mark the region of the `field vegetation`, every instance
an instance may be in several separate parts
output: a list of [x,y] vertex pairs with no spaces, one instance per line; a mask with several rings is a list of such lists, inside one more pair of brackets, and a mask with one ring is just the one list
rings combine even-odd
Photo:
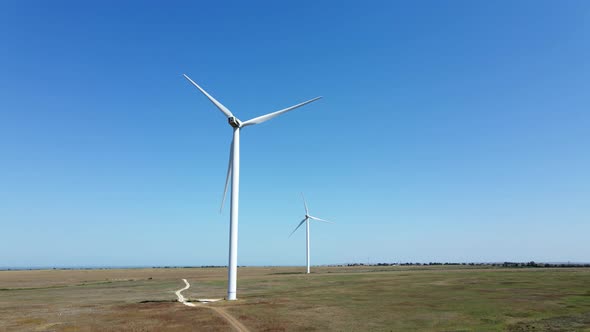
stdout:
[[198,268],[77,270],[0,271],[0,331],[96,331],[113,330],[136,331],[173,331],[183,329],[194,330],[227,331],[232,329],[228,322],[215,311],[205,306],[218,308],[230,314],[252,331],[413,331],[590,331],[590,268],[512,268],[432,265],[428,266],[363,266],[314,268],[311,275],[303,274],[303,267],[239,268],[238,301],[232,302],[223,301],[196,307],[187,307],[177,302],[173,292],[185,286],[181,279],[186,278],[192,286],[183,293],[188,299],[224,297],[226,284],[226,268]]

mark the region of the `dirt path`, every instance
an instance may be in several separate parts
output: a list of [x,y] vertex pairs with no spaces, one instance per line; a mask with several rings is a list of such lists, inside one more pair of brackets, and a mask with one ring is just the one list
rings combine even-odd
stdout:
[[239,321],[222,308],[216,307],[207,307],[209,308],[216,312],[221,316],[226,319],[229,323],[236,331],[241,332],[249,332],[249,329],[245,326]]
[[187,302],[185,298],[181,293],[183,291],[189,288],[190,286],[190,285],[186,279],[182,279],[185,283],[187,285],[183,288],[175,292],[178,298],[178,301],[184,304],[185,305],[194,307],[195,305],[194,303],[188,302]]
[[182,279],[185,283],[185,287],[176,291],[175,293],[178,297],[178,301],[182,303],[187,306],[196,307],[208,308],[214,311],[224,318],[230,325],[233,329],[239,332],[249,332],[249,329],[245,326],[238,320],[226,311],[225,309],[217,307],[211,307],[204,305],[200,303],[187,302],[187,299],[180,293],[190,288],[190,285],[186,279]]

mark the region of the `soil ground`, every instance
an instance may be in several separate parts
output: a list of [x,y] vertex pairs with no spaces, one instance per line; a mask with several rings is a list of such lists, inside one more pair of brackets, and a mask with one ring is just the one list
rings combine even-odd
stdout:
[[0,331],[176,331],[180,330],[229,331],[233,329],[218,310],[228,313],[251,331],[413,331],[590,331],[590,269],[586,268],[477,268],[454,266],[410,267],[315,267],[308,276],[302,267],[238,268],[238,301],[223,301],[190,308],[178,302],[174,292],[184,286],[183,277],[192,285],[182,294],[189,299],[225,297],[226,268],[186,268],[73,270],[0,271]]

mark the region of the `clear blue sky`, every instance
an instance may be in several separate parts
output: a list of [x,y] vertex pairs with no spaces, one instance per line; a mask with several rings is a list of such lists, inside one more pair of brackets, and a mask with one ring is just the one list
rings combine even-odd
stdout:
[[275,2],[122,2],[3,1],[0,8],[0,266],[145,265],[223,265],[227,263],[229,210],[218,214],[232,132],[221,113],[181,76],[185,72],[244,120],[321,95],[320,101],[242,132],[239,265],[305,265],[305,231],[287,237],[304,215],[300,192],[306,193],[312,214],[336,221],[336,225],[312,224],[312,263],[427,261],[590,261],[590,24],[590,4],[586,1],[537,1]]

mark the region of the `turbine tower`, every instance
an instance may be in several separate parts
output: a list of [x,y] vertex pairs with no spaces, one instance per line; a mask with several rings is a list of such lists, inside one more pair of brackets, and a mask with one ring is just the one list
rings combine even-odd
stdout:
[[306,223],[306,252],[307,274],[311,273],[310,272],[310,220],[319,221],[329,223],[334,223],[329,221],[309,215],[308,208],[304,197],[302,192],[302,196],[305,210],[305,217],[299,224],[292,232],[289,237],[304,223]]
[[230,155],[220,212],[223,208],[229,181],[231,174],[231,191],[230,214],[229,252],[228,275],[228,287],[227,300],[236,300],[237,278],[237,258],[238,236],[238,212],[239,190],[240,150],[240,129],[244,127],[262,123],[280,115],[320,99],[322,97],[317,97],[299,104],[274,112],[254,118],[244,122],[241,121],[231,113],[232,112],[210,95],[196,83],[185,74],[183,74],[186,79],[199,90],[227,117],[229,125],[233,128],[233,137],[230,149]]

